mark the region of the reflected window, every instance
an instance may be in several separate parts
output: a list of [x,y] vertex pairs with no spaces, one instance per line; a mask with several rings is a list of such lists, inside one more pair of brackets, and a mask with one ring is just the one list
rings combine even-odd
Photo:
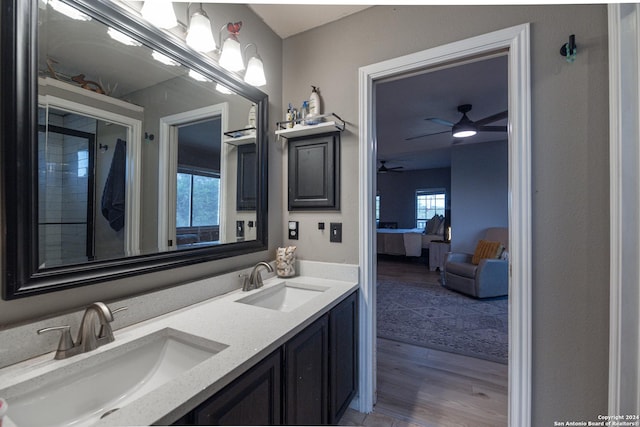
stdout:
[[186,227],[219,226],[219,202],[220,180],[219,176],[180,172],[177,175],[177,195],[176,226],[180,228]]

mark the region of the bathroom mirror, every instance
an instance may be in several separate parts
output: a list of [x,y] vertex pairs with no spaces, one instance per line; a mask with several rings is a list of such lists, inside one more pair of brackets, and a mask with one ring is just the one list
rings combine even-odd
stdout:
[[42,0],[10,0],[2,2],[2,64],[1,85],[4,192],[4,299],[15,298],[249,253],[267,249],[266,156],[268,99],[264,93],[219,67],[211,57],[197,53],[185,44],[177,28],[171,32],[155,28],[142,19],[134,9],[105,0],[57,0],[67,11]]

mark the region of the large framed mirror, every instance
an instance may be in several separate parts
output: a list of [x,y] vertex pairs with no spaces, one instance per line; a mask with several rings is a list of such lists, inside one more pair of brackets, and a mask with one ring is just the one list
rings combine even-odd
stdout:
[[188,48],[180,36],[151,26],[129,6],[107,0],[55,0],[78,15],[74,18],[43,0],[2,0],[1,34],[3,71],[0,75],[3,171],[3,209],[4,299],[16,298],[254,252],[267,249],[267,95],[218,66],[214,59]]

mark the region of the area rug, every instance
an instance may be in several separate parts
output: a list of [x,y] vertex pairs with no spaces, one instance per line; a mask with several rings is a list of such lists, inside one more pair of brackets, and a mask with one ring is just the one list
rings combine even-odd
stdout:
[[439,283],[439,274],[425,272],[419,280],[395,277],[378,276],[377,297],[377,336],[384,338],[399,341],[420,346],[497,362],[504,364],[508,364],[508,297],[503,297],[479,300],[448,290]]

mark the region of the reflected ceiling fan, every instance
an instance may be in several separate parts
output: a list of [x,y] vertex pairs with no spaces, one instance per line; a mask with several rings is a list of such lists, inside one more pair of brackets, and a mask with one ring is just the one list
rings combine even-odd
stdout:
[[403,166],[390,167],[386,167],[386,161],[384,160],[379,160],[380,164],[380,166],[377,171],[379,173],[397,172],[395,173],[403,172],[399,169],[403,169]]
[[451,128],[450,130],[420,135],[406,138],[407,141],[450,132],[454,138],[458,139],[470,137],[475,135],[479,132],[507,132],[507,126],[489,126],[489,124],[508,118],[508,110],[503,111],[476,121],[470,120],[466,114],[472,110],[472,104],[464,104],[457,107],[457,110],[462,113],[462,117],[456,124],[443,119],[430,117],[425,119]]

